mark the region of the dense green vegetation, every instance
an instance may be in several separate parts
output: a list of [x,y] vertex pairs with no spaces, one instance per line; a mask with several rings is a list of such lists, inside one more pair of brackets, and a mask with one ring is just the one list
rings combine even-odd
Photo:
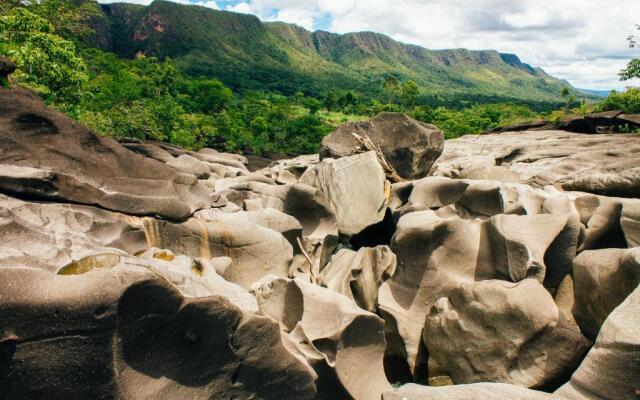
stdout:
[[364,97],[386,102],[389,97],[380,90],[383,81],[392,74],[400,82],[413,81],[417,89],[416,104],[436,106],[463,107],[481,103],[516,101],[546,107],[555,105],[561,101],[559,91],[566,83],[522,62],[514,55],[488,51],[472,51],[461,49],[435,51],[397,42],[386,36],[371,32],[361,32],[342,35],[321,31],[311,32],[291,24],[262,22],[255,16],[208,9],[203,7],[182,5],[165,1],[155,1],[148,6],[121,4],[103,5],[103,16],[92,21],[96,33],[89,40],[94,45],[128,59],[142,54],[162,59],[169,57],[189,76],[215,76],[235,91],[266,90],[290,96],[298,92],[317,98],[325,96],[328,91],[340,88],[356,91]]
[[[556,103],[532,102],[528,100],[495,103],[503,97],[483,97],[482,101],[455,101],[455,94],[440,102],[432,93],[427,95],[418,80],[406,79],[402,73],[388,74],[380,79],[370,77],[371,89],[359,87],[358,81],[336,87],[314,87],[314,80],[305,80],[303,86],[291,75],[270,75],[270,85],[262,85],[260,80],[245,76],[242,71],[235,78],[241,83],[231,86],[224,82],[225,72],[194,74],[193,65],[184,67],[191,54],[173,60],[165,55],[124,58],[113,52],[104,51],[105,45],[98,34],[106,17],[97,4],[90,1],[76,3],[69,0],[35,0],[27,3],[9,2],[0,6],[0,53],[13,59],[18,67],[12,83],[28,87],[39,93],[48,104],[63,111],[102,134],[172,142],[189,148],[210,147],[231,151],[261,153],[273,152],[308,153],[317,151],[321,138],[342,122],[366,119],[382,111],[404,111],[421,120],[439,126],[449,138],[476,133],[501,126],[547,118],[557,119],[572,113],[585,113],[595,110],[621,109],[629,113],[640,112],[640,90],[633,89],[623,93],[614,93],[594,107],[584,102],[579,104],[572,89],[558,90]],[[108,8],[113,13],[137,13],[148,8],[118,5]],[[267,29],[258,19],[246,16],[254,25],[241,25],[239,29],[258,30]],[[291,30],[306,35],[305,30],[285,24],[272,24],[268,29]],[[263,49],[249,47],[244,57],[256,56]],[[286,57],[275,50],[264,57]],[[338,36],[324,33],[327,39],[338,40]],[[226,17],[228,13],[213,13],[216,18]],[[174,7],[164,2],[155,7]],[[117,49],[119,39],[110,38]],[[107,20],[114,25],[121,17]],[[562,110],[548,114],[562,104]],[[119,27],[125,36],[127,27]],[[111,25],[110,30],[119,31]]]

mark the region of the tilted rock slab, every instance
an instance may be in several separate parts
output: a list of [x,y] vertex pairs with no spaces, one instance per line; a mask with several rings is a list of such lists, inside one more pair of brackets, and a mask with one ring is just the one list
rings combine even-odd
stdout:
[[386,211],[387,199],[385,191],[386,187],[386,179],[385,174],[373,151],[337,159],[325,159],[316,166],[307,170],[297,182],[317,188],[335,214],[340,232],[349,236],[357,234],[367,227],[383,220]]
[[325,382],[324,386],[318,388],[320,399],[352,398],[357,400],[379,399],[382,392],[391,389],[384,372],[383,359],[386,345],[384,337],[383,321],[376,315],[365,311],[356,306],[352,300],[342,295],[299,279],[266,278],[253,288],[259,307],[263,314],[269,316],[279,322],[283,331],[287,333],[292,347],[314,367],[320,376],[320,384]]
[[98,136],[82,125],[61,113],[47,108],[34,94],[22,89],[11,90],[0,88],[0,183],[0,192],[26,197],[92,205],[129,214],[140,215],[158,215],[169,219],[180,220],[186,219],[195,211],[208,205],[209,191],[192,175],[178,173],[172,168],[158,161],[132,152],[111,138]]
[[432,165],[442,152],[444,144],[444,135],[438,128],[433,125],[423,123],[404,114],[398,113],[382,112],[366,122],[357,122],[344,124],[323,139],[320,154],[321,158],[337,158],[350,156],[361,151],[361,143],[354,137],[354,133],[361,137],[370,139],[379,149],[400,177],[407,179],[417,179],[426,176],[429,172]]
[[498,382],[514,384],[525,387],[538,388],[551,384],[573,371],[590,344],[577,330],[573,330],[558,309],[552,297],[540,283],[532,278],[516,283],[494,280],[464,284],[450,292],[448,296],[437,301],[427,317],[423,337],[429,353],[452,378],[455,383]]
[[1,365],[0,384],[6,399],[78,399],[97,398],[178,399],[244,398],[283,399],[314,399],[316,373],[284,347],[277,324],[270,319],[243,312],[223,297],[215,296],[186,299],[165,279],[144,268],[98,269],[78,276],[57,276],[42,270],[19,268],[0,268],[0,318],[3,322],[0,331]]
[[594,346],[569,381],[555,393],[565,398],[573,400],[637,400],[640,389],[640,327],[640,288],[636,288],[608,317],[601,328]]
[[640,247],[631,249],[605,249],[582,252],[574,261],[573,271],[575,300],[573,308],[573,314],[583,333],[592,340],[596,338],[601,326],[612,311],[627,298],[640,283]]

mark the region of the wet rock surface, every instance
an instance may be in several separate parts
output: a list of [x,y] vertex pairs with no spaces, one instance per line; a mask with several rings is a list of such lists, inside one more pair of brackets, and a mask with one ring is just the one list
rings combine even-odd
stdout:
[[[634,135],[582,135],[544,131],[465,137],[438,144],[438,132],[401,116],[385,116],[385,124],[363,127],[388,160],[408,180],[391,183],[378,154],[345,147],[344,154],[309,155],[268,162],[204,148],[196,152],[165,143],[99,137],[73,121],[47,108],[27,91],[0,89],[0,389],[0,399],[75,399],[98,398],[172,399],[596,399],[636,399],[640,387],[637,248],[640,216],[636,174],[638,145]],[[375,140],[374,130],[415,134],[427,141],[424,148]],[[394,160],[390,154],[403,147],[412,153]],[[436,388],[423,385],[447,382],[456,386]]]

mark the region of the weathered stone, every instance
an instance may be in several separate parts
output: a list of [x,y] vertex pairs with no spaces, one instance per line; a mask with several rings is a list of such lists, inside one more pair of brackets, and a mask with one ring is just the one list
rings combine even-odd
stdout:
[[186,219],[196,210],[207,206],[209,191],[192,176],[177,173],[171,168],[157,161],[132,152],[111,138],[98,136],[77,122],[59,112],[48,109],[35,95],[21,89],[11,90],[0,88],[0,191],[18,196],[92,205],[130,214],[141,215],[158,215],[171,219]]
[[628,202],[624,203],[621,211],[620,224],[622,230],[628,247],[636,247],[640,246],[640,201],[638,202]]
[[209,177],[210,173],[209,167],[194,157],[189,155],[185,154],[171,160],[166,164],[180,172],[195,175],[199,179],[206,179]]
[[570,382],[561,387],[556,393],[564,398],[574,400],[637,400],[640,387],[640,323],[640,288],[636,288],[607,318],[601,328],[594,346],[571,378]]
[[342,294],[354,300],[358,306],[365,310],[372,312],[376,312],[378,291],[380,285],[394,274],[396,267],[396,258],[387,245],[374,248],[360,248],[357,252],[346,249],[341,249],[332,257],[330,262],[322,271],[318,280],[318,284]]
[[522,182],[538,187],[549,185],[561,186],[565,190],[580,190],[605,195],[627,197],[640,197],[640,159],[635,156],[640,150],[636,135],[632,134],[615,134],[587,135],[558,131],[530,131],[478,136],[470,135],[447,141],[442,155],[433,167],[433,175],[460,178],[466,170],[472,170],[480,167],[503,166],[513,173],[519,176]]
[[524,388],[519,386],[501,383],[477,383],[442,387],[430,387],[413,384],[408,384],[392,391],[383,393],[382,400],[562,400],[559,396]]
[[386,211],[387,199],[385,193],[386,183],[385,174],[372,151],[335,160],[331,159],[324,160],[315,167],[306,171],[298,182],[317,188],[335,213],[340,233],[351,236],[358,233],[367,227],[383,220]]
[[589,346],[589,342],[577,331],[572,330],[556,306],[553,299],[540,283],[531,278],[515,283],[493,280],[464,284],[450,292],[448,297],[439,299],[427,317],[423,337],[429,353],[448,373],[455,383],[498,382],[509,383],[532,388],[539,388],[553,383],[572,372]]
[[364,399],[378,399],[381,393],[391,388],[384,374],[383,357],[386,345],[383,330],[384,323],[378,316],[358,308],[349,298],[327,289],[300,280],[268,279],[253,287],[260,309],[263,313],[279,322],[282,330],[287,333],[292,344],[316,369],[322,380],[322,371],[329,367],[335,381],[329,389],[335,394],[323,393],[319,387],[319,398],[327,400],[337,398],[334,391],[341,386],[344,390],[343,398]]
[[442,132],[434,126],[417,121],[404,114],[383,112],[377,115],[369,121],[344,124],[323,139],[320,152],[321,158],[339,158],[353,155],[360,151],[360,144],[352,134],[355,133],[362,137],[367,137],[380,149],[386,159],[396,171],[400,177],[407,179],[417,179],[426,176],[429,172],[432,165],[442,152],[444,144],[444,137]]
[[222,297],[185,298],[165,279],[144,268],[97,269],[82,275],[58,276],[40,270],[16,268],[0,268],[0,280],[4,283],[0,289],[0,317],[3,322],[0,332],[1,365],[0,382],[3,397],[13,399],[132,398],[174,399],[179,398],[202,399],[220,398],[311,399],[315,396],[315,373],[303,362],[284,347],[277,324],[270,319],[245,313]]
[[592,340],[596,337],[600,328],[608,316],[640,283],[640,247],[631,249],[607,249],[582,252],[574,261],[573,270],[575,298],[573,313],[583,333]]
[[420,339],[424,319],[434,302],[462,284],[480,280],[498,278],[516,282],[527,278],[534,277],[554,290],[570,270],[572,256],[575,252],[578,230],[570,214],[548,215],[497,215],[489,219],[462,219],[458,215],[442,216],[431,210],[408,213],[400,218],[391,246],[398,262],[396,274],[381,286],[378,297],[379,309],[389,326],[398,328],[387,340],[402,343],[401,353],[393,356],[405,357],[414,376],[422,374],[427,362],[426,358],[420,353]]

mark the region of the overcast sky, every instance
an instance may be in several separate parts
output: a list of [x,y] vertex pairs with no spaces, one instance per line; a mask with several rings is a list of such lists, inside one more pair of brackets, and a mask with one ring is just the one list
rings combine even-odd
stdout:
[[[213,8],[254,14],[264,20],[276,20],[295,23],[311,30],[321,29],[339,33],[359,31],[373,31],[386,34],[397,40],[434,49],[451,48],[490,49],[517,54],[525,62],[541,67],[554,76],[566,79],[576,87],[602,90],[621,89],[630,84],[618,82],[617,73],[633,57],[640,57],[640,49],[629,49],[626,40],[640,22],[640,0],[395,0],[173,0],[180,3],[204,5]],[[133,3],[148,4],[152,0],[128,0]],[[98,0],[107,3],[115,0]]]

